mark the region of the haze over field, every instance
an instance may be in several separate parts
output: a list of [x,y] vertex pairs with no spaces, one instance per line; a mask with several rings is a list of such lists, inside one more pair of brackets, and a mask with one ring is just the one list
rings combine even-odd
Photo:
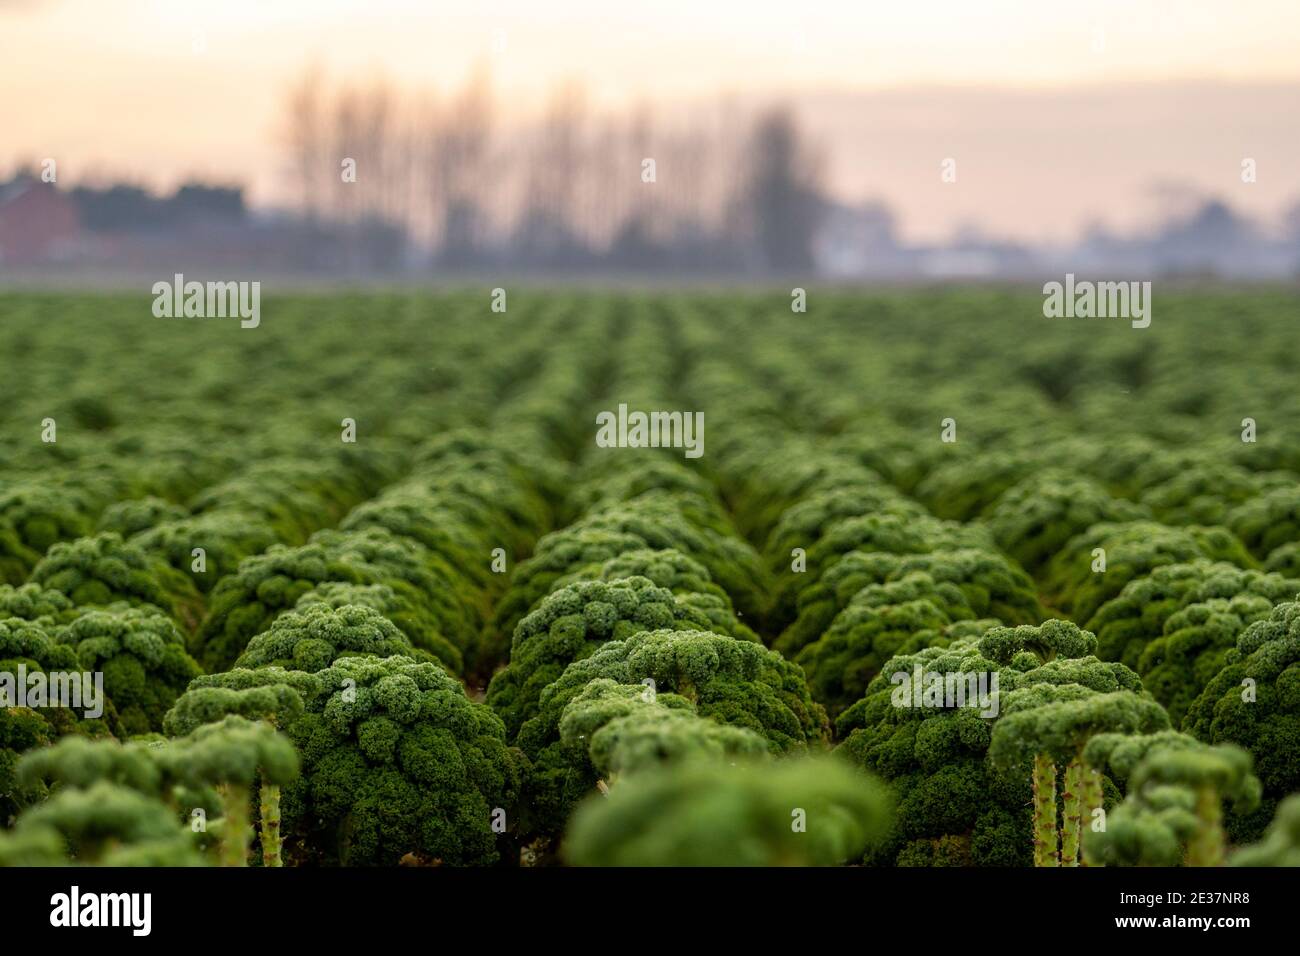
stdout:
[[[556,87],[580,85],[594,112],[627,112],[646,102],[668,117],[720,101],[792,104],[824,156],[827,187],[840,200],[883,199],[893,207],[904,240],[931,243],[969,228],[1025,242],[1065,242],[1095,223],[1128,233],[1190,205],[1191,197],[1215,196],[1270,227],[1280,227],[1282,210],[1300,198],[1300,64],[1295,56],[1300,6],[1285,2],[1202,0],[1177,4],[1177,18],[1158,0],[1121,3],[995,3],[823,4],[793,14],[785,3],[662,3],[620,6],[581,0],[554,7],[504,0],[474,6],[394,0],[227,0],[221,4],[146,0],[0,0],[0,97],[7,105],[0,168],[56,155],[67,181],[126,176],[163,189],[193,176],[244,183],[254,205],[282,204],[293,189],[283,156],[282,115],[285,92],[309,66],[340,82],[381,83],[436,105],[454,96],[476,70],[490,75],[498,127],[519,130],[544,113]],[[939,163],[949,156],[958,162],[959,182],[940,189]],[[1242,158],[1258,161],[1257,182],[1240,182]]]

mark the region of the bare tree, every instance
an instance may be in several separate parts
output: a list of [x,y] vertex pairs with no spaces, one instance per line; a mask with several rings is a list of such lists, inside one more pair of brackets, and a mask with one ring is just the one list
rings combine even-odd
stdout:
[[[395,88],[382,79],[327,88],[318,70],[307,71],[286,100],[285,137],[297,204],[307,222],[334,221],[350,238],[349,253],[359,264],[402,258],[393,245],[421,236],[444,268],[474,268],[502,254],[518,265],[535,268],[699,269],[729,270],[750,262],[751,267],[792,272],[810,267],[812,238],[822,206],[818,166],[788,112],[776,109],[751,119],[733,103],[677,111],[668,122],[646,103],[622,113],[593,114],[583,87],[571,81],[553,90],[541,119],[500,134],[495,127],[495,100],[487,67],[479,65],[459,92],[441,101]],[[355,162],[356,182],[344,182],[339,173],[343,159]],[[643,182],[643,160],[654,159],[656,182]]]
[[745,199],[763,265],[767,269],[782,272],[806,270],[812,267],[812,241],[823,207],[819,165],[802,141],[794,118],[787,110],[775,109],[760,117],[751,136],[749,186]]
[[480,65],[471,76],[465,87],[440,118],[433,139],[432,173],[438,188],[436,200],[440,214],[436,225],[441,243],[443,261],[453,265],[461,265],[473,261],[484,238],[483,206],[491,181],[490,152],[492,123],[494,108],[490,77],[485,66]]
[[322,76],[320,69],[314,66],[308,68],[297,82],[290,88],[285,105],[283,132],[288,152],[288,171],[300,213],[308,219],[316,219],[325,213],[322,176],[326,141],[324,111],[321,88]]

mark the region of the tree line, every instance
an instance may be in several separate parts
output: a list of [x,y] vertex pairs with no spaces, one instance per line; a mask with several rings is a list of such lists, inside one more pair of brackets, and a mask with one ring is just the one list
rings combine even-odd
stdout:
[[551,89],[540,117],[526,122],[505,123],[488,71],[479,69],[455,92],[441,99],[399,88],[384,80],[332,82],[313,69],[296,80],[285,99],[283,132],[288,192],[298,213],[308,222],[347,227],[357,244],[378,249],[422,249],[443,269],[470,269],[500,265],[553,272],[607,271],[792,272],[811,266],[813,235],[825,206],[821,157],[804,137],[793,114],[784,107],[741,108],[728,100],[666,113],[645,104],[614,113],[596,111],[582,86],[570,82]]

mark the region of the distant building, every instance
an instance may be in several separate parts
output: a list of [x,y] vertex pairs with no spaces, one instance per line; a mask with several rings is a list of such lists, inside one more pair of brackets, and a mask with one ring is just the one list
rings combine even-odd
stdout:
[[812,253],[816,271],[823,276],[836,279],[877,278],[910,274],[916,269],[915,256],[897,242],[894,215],[883,202],[867,202],[854,206],[828,204],[812,242]]
[[69,260],[77,254],[82,234],[77,207],[68,195],[57,190],[55,186],[30,175],[21,174],[0,185],[0,266],[17,265],[36,265]]
[[79,211],[84,228],[91,232],[107,234],[136,233],[161,233],[198,226],[237,227],[246,221],[247,213],[242,188],[189,183],[182,185],[171,196],[156,196],[137,185],[119,183],[97,188],[82,186],[72,189],[71,196]]
[[921,274],[928,278],[954,280],[1024,279],[1041,273],[1042,264],[1032,248],[1017,243],[989,237],[972,223],[958,228],[952,239],[941,245],[917,249],[921,262]]

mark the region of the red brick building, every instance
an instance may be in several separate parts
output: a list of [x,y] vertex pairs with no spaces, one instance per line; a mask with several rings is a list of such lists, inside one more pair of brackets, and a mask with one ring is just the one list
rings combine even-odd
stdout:
[[32,265],[59,261],[73,256],[81,236],[80,223],[76,207],[72,200],[53,185],[24,174],[0,185],[0,268],[12,265]]

